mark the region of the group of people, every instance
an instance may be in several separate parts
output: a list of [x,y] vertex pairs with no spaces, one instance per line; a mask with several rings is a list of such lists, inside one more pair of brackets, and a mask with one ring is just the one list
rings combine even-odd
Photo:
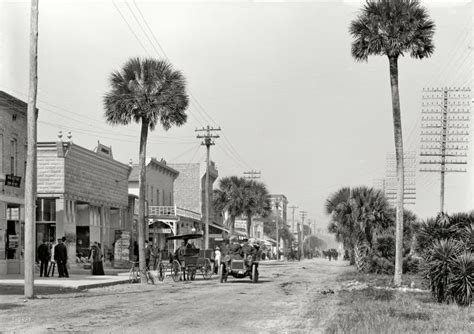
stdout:
[[[154,269],[152,270],[156,270],[160,259],[160,252],[165,251],[167,251],[167,249],[160,250],[157,245],[152,244],[154,243],[150,243],[147,241],[145,241],[145,258],[146,268],[149,270]],[[133,253],[135,256],[136,262],[139,262],[139,249],[138,244],[135,240],[134,244],[134,248]]]
[[[51,246],[45,239],[38,248],[38,252],[37,253],[40,264],[40,277],[53,277],[56,266],[58,271],[58,278],[69,278],[69,274],[67,266],[68,256],[67,246],[65,245],[66,238],[64,237],[57,240],[57,244]],[[103,254],[99,243],[94,242],[90,249],[89,259],[91,263],[91,275],[104,275],[103,260]]]
[[64,237],[57,240],[57,245],[51,246],[44,240],[38,248],[38,259],[40,262],[40,277],[49,277],[51,272],[51,276],[54,276],[54,271],[57,264],[58,275],[60,278],[64,277],[69,279],[69,275],[67,267],[67,248],[65,244],[66,238]]

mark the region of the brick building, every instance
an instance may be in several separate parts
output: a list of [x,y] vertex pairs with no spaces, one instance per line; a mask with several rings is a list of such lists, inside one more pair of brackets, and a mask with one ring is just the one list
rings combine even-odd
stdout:
[[[277,210],[278,208],[278,213],[284,224],[287,224],[287,209],[288,201],[285,195],[281,194],[271,194],[270,197],[271,207],[274,214],[276,215]],[[277,209],[277,205],[278,203],[278,207]]]
[[[206,175],[206,166],[199,163],[177,163],[169,165],[180,172],[175,182],[174,192],[175,201],[178,206],[201,214],[202,218],[198,228],[204,231],[204,224],[206,220],[205,199]],[[212,205],[212,201],[213,185],[218,176],[218,171],[214,162],[211,161],[209,171],[209,182],[207,186],[209,190],[209,229],[210,233],[209,238],[209,247],[212,248],[215,246],[215,242],[222,240],[223,231],[222,220],[220,213],[215,211]]]
[[26,120],[27,110],[27,104],[0,90],[0,275],[10,273],[23,273],[24,227],[24,179],[26,163],[27,128]]
[[[174,202],[174,182],[177,177],[179,172],[167,165],[165,160],[161,159],[159,162],[156,158],[150,158],[146,163],[146,177],[145,194],[146,208],[148,209],[145,230],[145,239],[162,249],[167,246],[166,237],[173,235],[175,231],[175,222],[174,215],[175,211]],[[138,220],[139,173],[139,168],[138,164],[134,164],[128,182],[128,190],[130,196],[136,196],[134,203],[134,210]],[[132,228],[132,237],[133,241],[137,241],[138,233],[136,223]],[[171,217],[166,217],[168,213]]]
[[38,161],[36,230],[36,239],[37,245],[43,240],[53,240],[65,236],[67,240],[69,262],[75,263],[77,254],[87,255],[92,242],[100,242],[107,262],[112,256],[115,231],[123,229],[128,216],[128,179],[131,168],[127,165],[113,159],[111,148],[98,143],[97,148],[93,151],[86,149],[71,142],[62,142],[61,137],[59,142],[39,142],[37,151]]

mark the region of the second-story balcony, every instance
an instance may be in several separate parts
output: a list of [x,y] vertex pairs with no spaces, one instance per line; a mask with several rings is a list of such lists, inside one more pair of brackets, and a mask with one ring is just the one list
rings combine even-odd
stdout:
[[185,218],[190,219],[196,221],[201,221],[201,214],[193,211],[175,206],[148,206],[148,218],[153,219],[176,220],[177,222],[181,218]]

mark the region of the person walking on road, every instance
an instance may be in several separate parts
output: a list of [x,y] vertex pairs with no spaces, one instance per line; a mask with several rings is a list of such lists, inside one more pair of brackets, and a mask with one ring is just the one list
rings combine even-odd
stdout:
[[216,246],[215,250],[214,263],[214,273],[217,274],[219,270],[221,262],[221,252],[219,246]]
[[57,264],[58,268],[59,278],[64,277],[68,278],[69,276],[67,268],[67,249],[64,243],[65,239],[64,236],[62,239],[58,239],[58,245],[55,246],[54,253],[54,258]]
[[151,255],[151,249],[149,245],[148,241],[145,241],[145,256],[146,268],[149,270],[150,259]]
[[43,277],[43,273],[45,278],[46,277],[50,276],[48,274],[48,265],[51,258],[51,253],[50,255],[49,247],[46,242],[46,240],[43,240],[42,244],[38,247],[38,258],[40,262],[40,277]]
[[91,274],[94,275],[105,275],[103,267],[103,263],[102,261],[103,255],[98,243],[94,242],[91,248],[91,252],[90,259],[92,263],[91,270]]
[[156,270],[159,259],[160,252],[158,247],[154,244],[153,244],[150,249],[150,256],[151,268],[153,268],[153,270]]

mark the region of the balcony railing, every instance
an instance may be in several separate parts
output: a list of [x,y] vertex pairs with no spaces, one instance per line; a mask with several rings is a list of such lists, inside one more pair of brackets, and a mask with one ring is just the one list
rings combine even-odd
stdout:
[[148,206],[148,217],[163,217],[179,219],[177,218],[182,217],[188,218],[199,221],[201,220],[201,214],[198,213],[191,210],[186,209],[175,206]]

